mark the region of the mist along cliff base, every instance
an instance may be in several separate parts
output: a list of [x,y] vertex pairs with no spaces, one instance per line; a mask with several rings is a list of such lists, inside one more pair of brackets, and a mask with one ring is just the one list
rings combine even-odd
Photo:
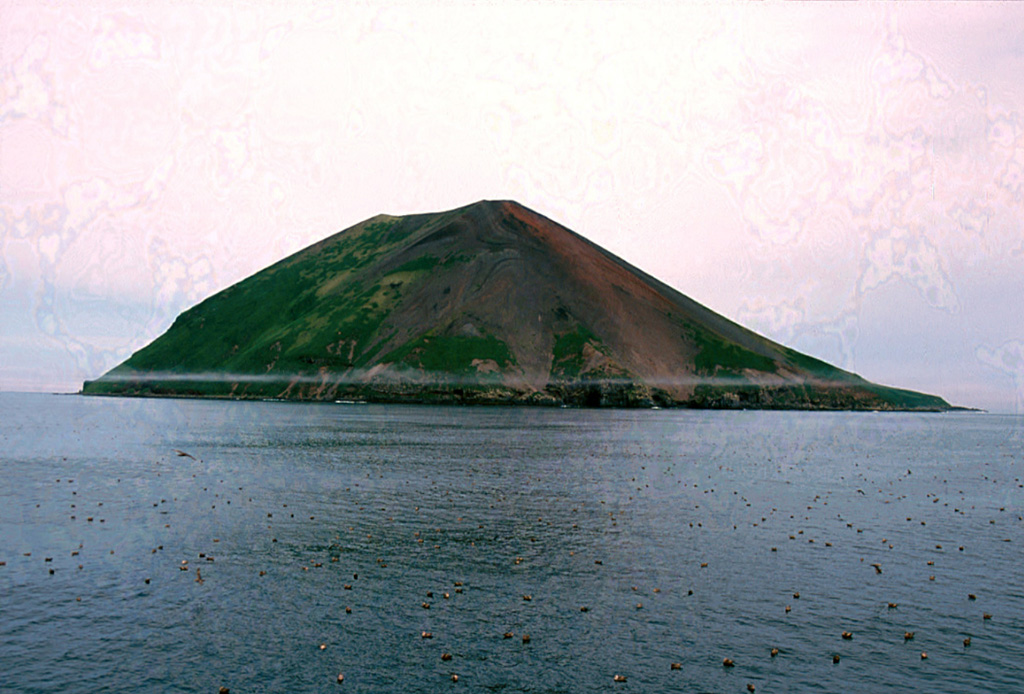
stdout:
[[435,403],[810,409],[943,410],[950,406],[940,397],[880,386],[764,338],[715,313],[557,223],[512,201],[484,201],[447,212],[396,217],[379,215],[325,239],[220,292],[181,314],[167,332],[102,377],[84,384],[83,393],[96,394]]

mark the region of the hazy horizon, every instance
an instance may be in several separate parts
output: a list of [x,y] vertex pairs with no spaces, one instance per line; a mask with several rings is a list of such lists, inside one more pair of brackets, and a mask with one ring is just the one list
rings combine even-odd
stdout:
[[93,2],[64,8],[0,0],[0,391],[75,392],[163,333],[182,311],[295,251],[376,214],[406,214],[455,208],[482,199],[513,199],[575,231],[696,301],[769,338],[881,384],[939,395],[951,404],[1024,414],[1024,77],[1024,6],[1013,3],[866,4],[462,3],[338,6],[296,2],[234,6]]

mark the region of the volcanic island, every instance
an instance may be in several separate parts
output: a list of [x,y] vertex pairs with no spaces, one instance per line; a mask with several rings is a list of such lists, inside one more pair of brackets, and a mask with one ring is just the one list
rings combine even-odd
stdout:
[[941,397],[879,385],[767,339],[714,312],[556,222],[513,201],[482,201],[450,211],[402,216],[378,215],[330,236],[217,293],[182,313],[165,333],[100,378],[83,383],[83,394],[321,401],[736,409],[902,410],[939,411],[954,409]]

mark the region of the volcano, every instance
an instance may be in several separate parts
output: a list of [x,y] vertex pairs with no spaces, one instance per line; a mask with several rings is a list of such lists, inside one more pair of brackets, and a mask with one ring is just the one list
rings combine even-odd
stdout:
[[765,338],[717,314],[563,226],[513,201],[483,201],[447,212],[401,216],[378,215],[316,243],[214,295],[180,315],[167,332],[100,378],[83,384],[84,394],[101,394],[391,402],[804,409],[946,410],[951,407],[939,397],[878,385]]

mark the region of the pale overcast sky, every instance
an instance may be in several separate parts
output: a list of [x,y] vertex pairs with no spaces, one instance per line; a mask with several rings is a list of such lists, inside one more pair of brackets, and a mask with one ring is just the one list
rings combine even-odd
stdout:
[[1024,3],[682,4],[663,2],[409,2],[396,5],[275,2],[22,3],[0,0],[0,390],[75,391],[162,333],[181,311],[291,252],[373,215],[443,210],[483,199],[514,199],[566,225],[711,308],[771,338],[882,383],[940,394],[952,403],[1024,414]]

